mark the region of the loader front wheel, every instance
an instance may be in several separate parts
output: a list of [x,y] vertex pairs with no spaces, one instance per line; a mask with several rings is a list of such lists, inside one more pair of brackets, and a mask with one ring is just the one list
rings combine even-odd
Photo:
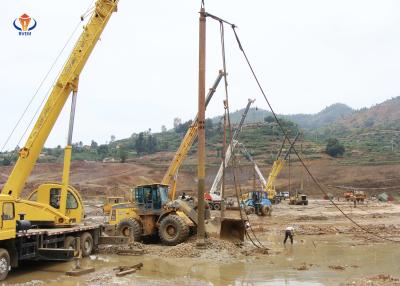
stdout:
[[245,212],[247,215],[254,214],[255,212],[255,208],[252,206],[246,206],[245,208]]
[[142,230],[141,232],[141,227],[138,221],[133,219],[125,219],[121,221],[120,222],[117,227],[117,233],[128,238],[132,229],[133,240],[137,242],[141,240]]
[[0,281],[5,280],[11,267],[10,264],[10,257],[8,251],[5,249],[0,248]]
[[263,216],[271,216],[272,210],[270,206],[265,206],[267,205],[263,206],[262,205],[261,214]]
[[177,215],[168,215],[161,221],[159,229],[159,236],[163,244],[173,246],[179,244],[183,242],[188,238],[189,234],[189,227],[182,218]]

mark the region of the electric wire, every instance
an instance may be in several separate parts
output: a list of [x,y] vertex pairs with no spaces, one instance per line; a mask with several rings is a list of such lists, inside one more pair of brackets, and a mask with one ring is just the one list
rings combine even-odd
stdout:
[[[224,77],[224,85],[227,115],[229,131],[229,137],[231,149],[231,153],[233,165],[233,173],[234,183],[237,201],[239,207],[239,211],[240,217],[243,223],[244,223],[243,213],[240,207],[239,195],[241,198],[242,194],[240,184],[237,180],[236,175],[236,164],[235,153],[233,149],[233,136],[232,127],[230,118],[229,99],[227,72],[225,45],[224,22],[220,20],[220,29],[221,51],[222,61],[223,65]],[[250,230],[254,237],[257,243],[253,240],[247,230],[244,231],[247,237],[252,243],[255,247],[266,249],[258,239],[250,224]],[[249,220],[246,213],[245,213],[247,221]],[[225,172],[225,170],[222,171]]]
[[[44,83],[56,65],[59,59],[68,45],[79,27],[81,23],[89,14],[93,12],[94,8],[90,9],[93,4],[94,0],[91,3],[88,7],[83,15],[82,14],[80,21],[76,25],[69,37],[60,51],[52,63],[49,69],[42,80],[32,96],[24,110],[18,119],[12,130],[2,146],[0,153],[4,151],[8,143],[16,130],[25,116],[29,108],[38,94]],[[28,125],[25,129],[17,144],[15,149],[11,153],[9,157],[11,158],[17,150],[23,138],[26,134],[34,119],[41,108],[56,80],[61,72],[61,70],[55,79],[46,93],[39,106],[36,110]]]
[[[289,144],[292,145],[292,141],[283,127],[270,103],[262,86],[249,60],[236,31],[237,26],[223,19],[209,13],[206,13],[206,17],[207,16],[217,21],[225,23],[230,25],[232,29],[239,48],[242,53],[249,68],[257,84],[259,89],[263,96],[274,118]],[[340,213],[360,229],[365,232],[378,238],[392,242],[400,243],[400,240],[394,240],[387,237],[381,236],[369,230],[358,223],[344,212],[327,194],[322,185],[312,173],[303,160],[298,152],[293,145],[293,150],[296,156],[297,156],[303,167],[321,192],[328,197],[329,201],[338,209]]]
[[[259,81],[243,47],[238,35],[235,29],[236,27],[232,24],[232,29],[239,47],[256,82],[264,98],[276,121],[279,127],[283,133],[286,140],[288,140],[289,144],[293,144],[292,143],[287,133],[284,129],[266,95]],[[328,195],[328,198],[333,205],[350,221],[359,228],[365,232],[378,238],[389,241],[399,243],[400,241],[391,239],[387,237],[382,236],[371,231],[366,228],[358,223],[344,212]],[[327,192],[324,189],[322,185],[317,179],[311,172],[302,159],[294,145],[292,149],[298,158],[302,165],[318,188],[323,194],[327,196]]]
[[[40,83],[33,96],[32,96],[24,110],[18,119],[11,132],[3,144],[0,152],[3,152],[6,146],[13,135],[15,131],[21,122],[36,96],[46,80],[58,61],[69,42],[72,37],[75,33],[78,28],[80,24],[80,21],[76,26],[71,35],[53,62],[50,68],[47,72],[45,76]],[[19,145],[21,140],[20,140],[17,145]],[[23,136],[22,137],[25,135],[26,131],[25,131]],[[28,128],[31,123],[31,121],[28,126]],[[48,91],[45,95],[47,96]]]

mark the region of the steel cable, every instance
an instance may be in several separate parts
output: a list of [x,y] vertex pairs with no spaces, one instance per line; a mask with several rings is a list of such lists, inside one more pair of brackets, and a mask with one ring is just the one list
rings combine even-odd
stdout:
[[[286,140],[288,140],[289,144],[293,144],[283,127],[271,105],[261,85],[249,60],[245,51],[244,50],[238,35],[235,29],[236,27],[232,24],[232,29],[239,47],[256,82],[263,96],[277,123],[279,127],[283,133]],[[400,241],[381,236],[367,229],[358,223],[353,219],[346,214],[333,200],[328,196],[329,201],[350,221],[359,228],[365,232],[378,238],[389,241],[399,243]],[[292,149],[307,172],[320,191],[327,196],[327,192],[324,189],[322,185],[312,173],[306,165],[303,160],[294,146]]]

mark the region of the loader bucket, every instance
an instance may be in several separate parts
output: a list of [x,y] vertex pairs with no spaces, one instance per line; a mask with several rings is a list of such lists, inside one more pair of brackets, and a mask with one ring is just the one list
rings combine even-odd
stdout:
[[226,240],[235,241],[244,241],[245,229],[244,222],[240,219],[228,218],[224,218],[221,222],[221,218],[217,217],[209,220],[208,219],[205,226],[207,234],[210,236]]
[[244,241],[245,230],[245,226],[243,220],[239,219],[226,218],[222,220],[221,225],[220,237],[221,239],[230,240],[237,240]]

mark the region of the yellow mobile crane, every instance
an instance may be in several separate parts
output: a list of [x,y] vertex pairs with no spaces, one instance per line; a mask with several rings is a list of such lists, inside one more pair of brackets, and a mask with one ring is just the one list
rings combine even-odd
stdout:
[[298,133],[283,158],[281,158],[281,153],[286,140],[286,137],[284,140],[282,144],[282,146],[277,156],[277,158],[274,162],[268,177],[268,179],[266,182],[262,182],[263,189],[268,193],[268,199],[272,200],[273,202],[276,198],[275,183],[277,177],[281,171],[295,143],[299,137],[300,133]]
[[[97,0],[93,13],[73,49],[59,76],[39,117],[24,147],[20,149],[18,159],[0,194],[0,280],[5,279],[11,266],[15,268],[20,260],[33,259],[69,259],[74,252],[66,249],[72,247],[76,237],[80,235],[83,255],[89,255],[93,248],[94,244],[98,243],[101,230],[100,225],[88,226],[79,226],[84,214],[82,199],[78,191],[69,184],[69,176],[72,146],[72,135],[79,76],[100,36],[113,12],[117,10],[118,0]],[[65,152],[62,183],[47,183],[40,186],[31,193],[28,200],[22,199],[20,195],[43,147],[61,111],[72,91],[72,102],[67,146]]]

